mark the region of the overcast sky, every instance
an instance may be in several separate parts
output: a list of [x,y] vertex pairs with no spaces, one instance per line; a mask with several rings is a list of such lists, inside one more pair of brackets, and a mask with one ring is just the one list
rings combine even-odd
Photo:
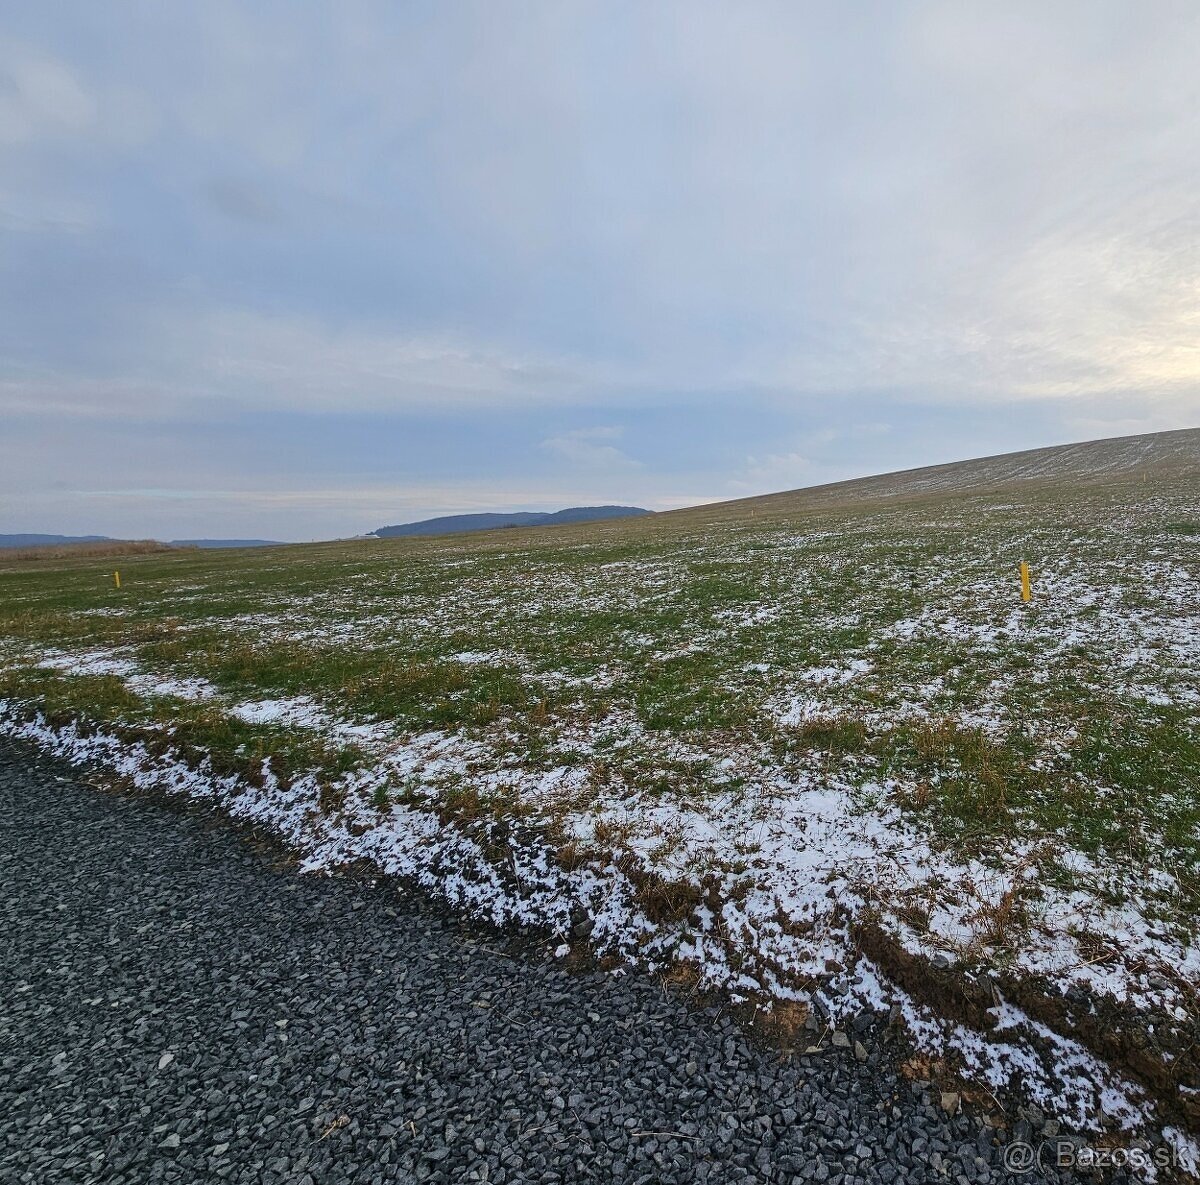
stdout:
[[1200,424],[1200,7],[1197,3],[875,3],[456,2],[0,3],[0,530],[140,536],[334,537],[440,513],[621,501],[659,509],[1023,447]]

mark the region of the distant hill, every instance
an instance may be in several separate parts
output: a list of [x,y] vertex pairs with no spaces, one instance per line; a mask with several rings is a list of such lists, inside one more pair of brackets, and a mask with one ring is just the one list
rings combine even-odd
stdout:
[[[26,533],[22,534],[0,534],[0,548],[20,548],[128,542],[104,536],[72,536],[49,534]],[[266,540],[242,540],[199,539],[195,540],[173,540],[165,545],[175,547],[226,548],[269,546],[278,546],[278,542]]]
[[653,513],[640,507],[607,506],[569,508],[553,513],[539,512],[487,513],[444,516],[412,523],[383,527],[371,533],[379,538],[434,535],[512,527],[545,526],[647,515]]
[[18,548],[52,546],[81,543],[101,543],[114,542],[110,537],[98,536],[71,536],[48,534],[28,533],[24,534],[0,534],[0,548]]
[[174,547],[191,547],[207,549],[214,548],[243,548],[277,546],[283,545],[278,541],[255,539],[195,539],[191,540],[170,540],[170,545]]

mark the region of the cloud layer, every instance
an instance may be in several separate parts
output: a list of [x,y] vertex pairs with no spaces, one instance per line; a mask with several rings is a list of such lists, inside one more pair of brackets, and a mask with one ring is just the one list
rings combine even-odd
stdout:
[[1079,437],[1195,424],[1200,418],[1200,20],[1194,4],[1126,5],[794,5],[766,3],[342,5],[322,13],[281,3],[31,5],[10,14],[0,46],[0,530],[91,530],[127,534],[272,534],[305,539],[481,505],[544,508],[593,498],[661,506]]

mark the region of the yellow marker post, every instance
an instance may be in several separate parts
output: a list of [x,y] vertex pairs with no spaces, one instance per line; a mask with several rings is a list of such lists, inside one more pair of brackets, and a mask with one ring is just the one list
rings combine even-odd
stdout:
[[1030,602],[1032,597],[1031,588],[1031,575],[1029,566],[1026,561],[1021,561],[1019,568],[1021,581],[1021,593],[1023,602]]
[[119,571],[114,571],[113,575],[115,587],[119,590],[121,587],[121,581]]

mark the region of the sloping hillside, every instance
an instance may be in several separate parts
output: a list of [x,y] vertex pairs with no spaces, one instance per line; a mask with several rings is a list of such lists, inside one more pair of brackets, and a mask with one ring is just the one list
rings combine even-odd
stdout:
[[1200,480],[1200,427],[1175,431],[1105,439],[1004,454],[894,472],[672,512],[674,516],[688,516],[700,521],[732,520],[744,515],[781,515],[896,499],[911,499],[959,493],[974,494],[1022,488],[1051,487],[1065,482],[1074,485],[1106,484],[1124,479],[1143,480],[1143,476],[1170,480],[1193,475]]

